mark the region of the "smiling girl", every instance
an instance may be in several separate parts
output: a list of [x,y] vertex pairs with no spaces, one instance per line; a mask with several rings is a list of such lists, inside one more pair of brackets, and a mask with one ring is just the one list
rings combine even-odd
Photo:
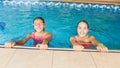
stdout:
[[77,31],[78,35],[76,36],[71,37],[70,40],[71,44],[73,45],[73,49],[76,50],[81,50],[85,48],[90,49],[92,48],[92,45],[95,45],[98,51],[105,52],[109,51],[108,50],[108,48],[106,47],[101,43],[96,40],[94,36],[91,36],[87,35],[89,28],[88,22],[84,20],[83,20],[79,22],[77,26]]
[[24,45],[31,37],[34,41],[34,46],[38,47],[40,49],[48,49],[48,42],[50,41],[52,37],[51,33],[49,33],[44,30],[45,24],[44,19],[41,17],[36,17],[33,22],[33,26],[35,30],[36,31],[32,32],[26,36],[23,40],[13,41],[11,41],[4,44],[6,45],[3,45],[7,48],[10,48],[16,45]]

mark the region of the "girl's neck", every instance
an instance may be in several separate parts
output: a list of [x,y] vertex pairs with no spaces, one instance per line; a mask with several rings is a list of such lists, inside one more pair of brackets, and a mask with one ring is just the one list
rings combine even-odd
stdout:
[[35,32],[35,36],[39,36],[40,37],[44,35],[44,31],[40,31],[42,32]]
[[39,34],[43,34],[45,32],[43,31],[39,32],[35,32]]
[[78,36],[78,40],[80,41],[81,39],[81,41],[86,39],[87,37],[88,39],[88,35],[87,35],[83,37]]

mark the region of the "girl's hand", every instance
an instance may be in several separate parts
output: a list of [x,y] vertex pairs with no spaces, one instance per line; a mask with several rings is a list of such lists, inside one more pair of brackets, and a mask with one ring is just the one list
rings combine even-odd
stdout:
[[37,44],[36,47],[37,47],[41,50],[45,50],[48,49],[48,45],[46,44]]
[[108,52],[108,48],[103,45],[104,44],[100,44],[96,47],[98,51],[103,52]]
[[5,43],[4,47],[6,48],[10,48],[14,46],[15,46],[16,42],[13,41]]
[[74,48],[72,49],[77,50],[81,50],[85,48],[81,45],[76,45],[72,47]]

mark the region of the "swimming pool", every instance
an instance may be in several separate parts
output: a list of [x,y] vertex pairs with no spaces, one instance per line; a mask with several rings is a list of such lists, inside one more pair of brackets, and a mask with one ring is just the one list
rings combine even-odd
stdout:
[[[95,4],[87,3],[69,2],[55,2],[31,1],[0,1],[0,44],[3,44],[8,41],[13,40],[18,40],[22,39],[29,33],[33,31],[34,31],[32,24],[33,20],[36,16],[40,16],[44,18],[47,25],[46,24],[45,30],[51,33],[52,33],[53,37],[50,43],[48,44],[52,47],[58,47],[67,48],[72,47],[69,40],[71,36],[73,36],[77,34],[76,31],[76,27],[79,20],[83,20],[83,19],[88,21],[90,26],[89,35],[94,35],[96,38],[98,40],[104,44],[110,49],[120,49],[120,26],[119,28],[120,22],[120,7],[119,5],[107,4]],[[25,45],[27,46],[31,46],[33,42],[31,38]]]

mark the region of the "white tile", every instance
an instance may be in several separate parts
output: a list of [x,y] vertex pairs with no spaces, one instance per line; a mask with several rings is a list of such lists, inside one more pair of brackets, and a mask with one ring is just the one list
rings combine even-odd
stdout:
[[15,49],[2,48],[0,48],[0,68],[5,68],[7,64],[8,62],[9,64],[9,62],[12,58],[15,52]]
[[23,49],[19,49],[17,50],[16,51],[16,52],[12,60],[8,63],[7,68],[51,68],[52,66],[51,61],[52,63],[52,57],[53,51],[43,50],[44,51],[36,50],[29,50],[25,49],[27,50]]
[[92,52],[88,52],[72,51],[59,51],[45,50],[42,51],[40,50],[21,49],[10,49],[0,48],[0,68],[119,68],[120,66],[120,61],[119,56],[120,58],[120,53],[108,53]]
[[85,52],[71,51],[54,51],[54,54],[53,59],[54,57],[53,62],[53,68],[95,68],[95,66],[91,56],[89,53],[90,52]]
[[95,52],[91,52],[92,55],[95,62],[97,68],[120,68],[120,53],[105,53]]

